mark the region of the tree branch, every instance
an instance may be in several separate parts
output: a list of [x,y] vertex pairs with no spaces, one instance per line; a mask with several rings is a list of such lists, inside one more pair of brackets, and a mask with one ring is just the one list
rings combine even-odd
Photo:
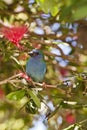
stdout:
[[[53,88],[57,89],[63,94],[65,94],[65,90],[63,90],[60,88],[58,88],[58,84],[56,85],[47,85],[49,84],[35,82],[31,79],[26,82],[31,83],[35,86],[43,87],[44,89],[49,88]],[[18,74],[14,75],[2,81],[0,81],[0,85],[6,84],[9,83],[13,85],[14,87],[15,85],[17,89],[17,86],[13,83],[18,83],[22,81],[20,80],[18,80],[14,78],[20,77],[24,78],[21,76],[21,73]]]

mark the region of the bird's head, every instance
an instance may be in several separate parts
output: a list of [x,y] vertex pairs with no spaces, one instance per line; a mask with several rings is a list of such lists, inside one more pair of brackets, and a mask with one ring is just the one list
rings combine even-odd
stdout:
[[34,49],[31,51],[27,53],[33,58],[43,58],[43,54],[40,50],[36,49]]

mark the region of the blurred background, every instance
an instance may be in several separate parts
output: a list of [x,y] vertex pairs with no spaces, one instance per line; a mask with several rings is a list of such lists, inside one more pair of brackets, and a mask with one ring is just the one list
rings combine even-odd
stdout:
[[[51,1],[53,0],[0,0],[0,126],[1,130],[72,130],[87,130],[87,68],[87,0],[79,0],[79,2],[76,0],[62,0],[64,1],[57,0]],[[26,63],[29,57],[28,52],[35,48],[42,50],[47,67],[47,71],[45,76],[44,81],[47,87],[41,87],[43,83],[35,83],[36,87],[29,87],[31,84],[28,77],[26,77],[25,73],[25,69]]]

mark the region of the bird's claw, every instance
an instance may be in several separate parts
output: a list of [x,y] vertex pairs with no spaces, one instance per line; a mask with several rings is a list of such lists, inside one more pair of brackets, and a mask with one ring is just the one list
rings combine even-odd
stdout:
[[42,87],[46,89],[47,87],[46,83],[44,81],[42,84]]

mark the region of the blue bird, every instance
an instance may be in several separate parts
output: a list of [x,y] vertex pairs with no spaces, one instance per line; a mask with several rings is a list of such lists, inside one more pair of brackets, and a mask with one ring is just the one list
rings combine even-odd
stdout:
[[44,78],[46,71],[46,63],[45,63],[43,54],[40,50],[36,49],[34,49],[30,52],[29,53],[30,57],[31,56],[26,65],[26,72],[28,75],[29,76],[35,81],[38,82],[42,82]]

